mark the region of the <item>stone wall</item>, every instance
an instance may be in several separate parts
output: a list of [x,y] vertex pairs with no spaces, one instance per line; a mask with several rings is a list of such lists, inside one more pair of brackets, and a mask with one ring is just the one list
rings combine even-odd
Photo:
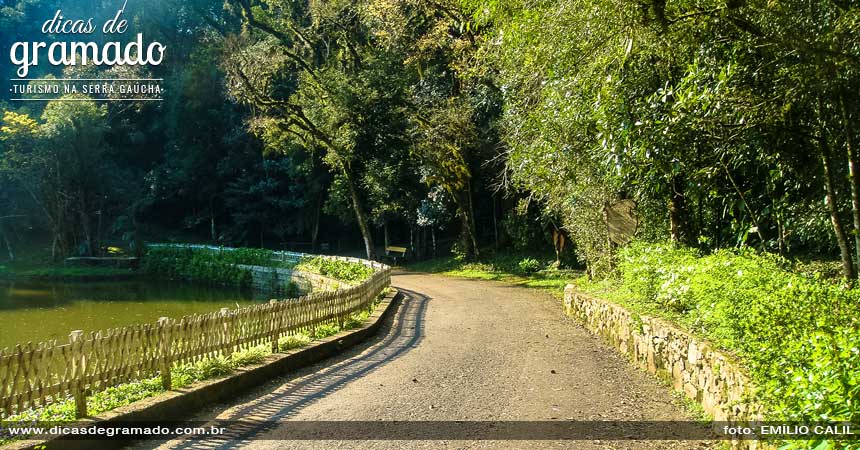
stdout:
[[287,292],[289,288],[290,283],[294,283],[303,293],[309,293],[319,290],[334,290],[345,285],[338,281],[321,275],[284,268],[277,268],[260,266],[238,265],[239,268],[250,270],[252,277],[253,288],[260,291],[274,293]]
[[[754,387],[739,364],[731,357],[715,350],[711,344],[684,331],[664,320],[635,314],[616,304],[577,292],[571,284],[565,288],[564,305],[566,314],[580,320],[588,330],[605,338],[619,351],[630,356],[637,366],[668,381],[673,387],[701,405],[704,411],[720,422],[755,422],[761,419],[761,408],[753,401],[747,401]],[[755,442],[747,441],[732,447],[755,448]]]

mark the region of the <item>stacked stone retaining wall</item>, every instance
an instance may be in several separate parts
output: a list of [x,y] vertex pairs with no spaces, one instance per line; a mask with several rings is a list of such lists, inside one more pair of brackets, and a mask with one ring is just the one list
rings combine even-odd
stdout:
[[[761,407],[754,400],[754,387],[738,362],[731,357],[714,349],[711,344],[661,319],[638,315],[616,304],[578,292],[569,284],[565,289],[564,306],[567,315],[577,318],[590,331],[603,337],[620,352],[628,355],[637,366],[668,381],[676,391],[682,392],[690,399],[701,405],[705,412],[718,422],[754,423],[762,420]],[[733,442],[733,448],[763,448],[754,441]]]
[[334,279],[313,273],[298,271],[291,269],[259,266],[239,265],[238,267],[247,270],[251,272],[253,288],[260,291],[273,293],[286,292],[294,285],[304,293],[308,293],[316,291],[334,290],[346,285]]

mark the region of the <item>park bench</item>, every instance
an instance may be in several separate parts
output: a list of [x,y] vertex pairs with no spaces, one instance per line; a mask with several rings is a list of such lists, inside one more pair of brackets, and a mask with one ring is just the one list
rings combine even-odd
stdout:
[[394,264],[397,265],[397,257],[405,259],[408,251],[407,247],[393,246],[386,246],[385,249],[385,253],[387,257],[393,259]]

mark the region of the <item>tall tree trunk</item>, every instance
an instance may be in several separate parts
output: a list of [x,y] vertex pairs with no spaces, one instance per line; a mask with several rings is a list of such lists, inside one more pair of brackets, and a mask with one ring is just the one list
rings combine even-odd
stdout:
[[855,147],[852,132],[849,126],[849,118],[844,100],[844,98],[840,98],[840,103],[843,122],[843,127],[845,138],[845,142],[849,163],[849,169],[852,204],[853,230],[855,249],[855,262],[860,266],[860,161],[858,161],[857,149]]
[[675,175],[672,179],[671,184],[671,193],[669,201],[670,236],[672,241],[678,243],[686,245],[690,245],[690,236],[688,216],[686,208],[686,200],[683,187],[684,182],[683,177],[679,175]]
[[216,237],[217,235],[216,230],[215,212],[214,201],[214,196],[210,201],[210,236],[213,243],[217,241]]
[[838,206],[838,202],[829,147],[826,140],[826,136],[822,130],[819,140],[823,167],[826,195],[826,201],[829,211],[834,232],[839,247],[843,269],[843,274],[846,279],[851,280],[856,279],[856,273],[846,234],[839,213]]
[[315,204],[314,219],[311,236],[311,251],[312,253],[316,251],[319,231],[320,221],[322,206],[322,200],[320,195],[320,199]]
[[474,260],[479,257],[479,253],[475,230],[475,224],[472,205],[471,190],[467,188],[458,192],[458,194],[455,198],[458,209],[458,215],[461,221],[461,229],[460,240],[464,254],[465,260]]
[[480,251],[477,243],[475,214],[471,186],[471,181],[467,181],[467,190],[466,194],[468,203],[468,233],[474,253],[475,259],[480,258]]
[[372,235],[357,188],[353,175],[345,166],[343,171],[350,193],[354,210],[360,231],[364,241],[367,259],[372,260],[377,259]]
[[7,250],[8,256],[10,261],[13,261],[15,258],[12,245],[5,228],[0,221],[0,235],[2,235],[3,240]]
[[390,246],[389,229],[387,220],[385,220],[383,224],[384,238],[384,245],[386,249]]
[[494,239],[494,245],[496,249],[500,248],[499,231],[498,227],[497,206],[497,200],[495,195],[493,195],[492,198],[493,223]]
[[84,236],[85,256],[95,256],[94,251],[94,241],[91,230],[91,221],[89,215],[82,209],[80,215],[81,225]]

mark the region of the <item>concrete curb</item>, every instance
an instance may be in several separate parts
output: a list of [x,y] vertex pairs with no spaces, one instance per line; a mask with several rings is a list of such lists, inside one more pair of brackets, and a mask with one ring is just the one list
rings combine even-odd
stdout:
[[[368,319],[367,325],[355,330],[344,331],[316,342],[307,347],[273,355],[261,364],[240,368],[228,376],[196,383],[181,389],[172,390],[96,416],[66,425],[70,427],[105,426],[129,422],[157,422],[182,420],[204,407],[229,400],[237,395],[250,390],[281,375],[315,364],[359,343],[376,334],[386,318],[390,316],[404,295],[392,287]],[[117,438],[100,440],[71,439],[58,436],[44,441],[29,440],[11,443],[0,448],[7,450],[63,448],[71,450],[116,449],[124,447],[129,441]]]

